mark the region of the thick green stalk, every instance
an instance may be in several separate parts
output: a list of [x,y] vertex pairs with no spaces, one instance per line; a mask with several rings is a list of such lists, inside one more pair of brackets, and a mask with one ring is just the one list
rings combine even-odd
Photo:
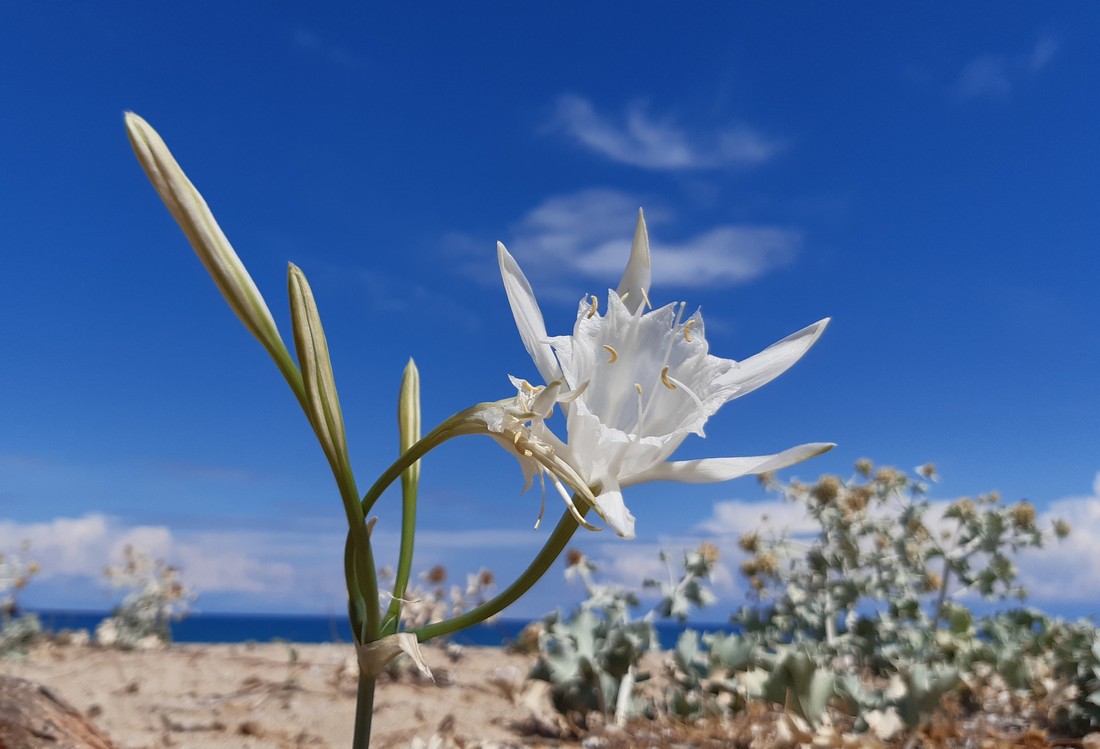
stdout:
[[369,677],[361,674],[359,678],[356,707],[352,749],[369,749],[370,741],[376,678],[372,676]]
[[[567,510],[538,554],[525,571],[501,593],[489,601],[457,617],[428,625],[412,631],[420,642],[442,635],[450,634],[482,622],[498,613],[516,601],[532,587],[548,570],[554,561],[560,556],[579,525],[572,513]],[[583,517],[590,507],[575,496],[572,500],[577,511]]]

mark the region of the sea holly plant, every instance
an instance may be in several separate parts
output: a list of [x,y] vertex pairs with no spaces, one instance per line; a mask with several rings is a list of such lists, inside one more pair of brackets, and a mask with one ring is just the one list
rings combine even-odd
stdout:
[[[405,370],[399,399],[398,440],[401,455],[362,493],[351,468],[344,422],[317,303],[303,272],[291,263],[288,272],[293,355],[279,331],[266,302],[196,188],[190,182],[158,134],[141,118],[129,112],[125,120],[130,142],[143,169],[235,314],[269,353],[303,409],[334,475],[349,527],[344,557],[350,619],[358,655],[360,674],[353,747],[368,747],[376,677],[393,657],[405,651],[426,671],[417,643],[480,623],[518,599],[546,572],[579,527],[596,528],[586,517],[590,509],[622,537],[634,536],[634,518],[625,505],[621,490],[646,481],[714,482],[780,469],[828,450],[832,444],[810,443],[767,456],[668,462],[668,458],[690,433],[702,436],[704,423],[724,404],[768,382],[794,364],[819,337],[828,320],[820,321],[741,362],[710,356],[699,312],[684,319],[685,305],[676,303],[649,312],[650,262],[648,235],[640,212],[630,256],[619,288],[609,292],[605,314],[600,313],[596,296],[581,302],[572,335],[549,337],[530,284],[504,246],[498,245],[498,260],[508,298],[523,341],[544,381],[538,385],[513,377],[514,396],[473,404],[421,435],[418,370],[411,361]],[[408,593],[415,536],[420,460],[443,442],[464,435],[489,435],[518,459],[529,487],[536,477],[560,494],[566,506],[558,523],[523,574],[488,601],[464,613],[411,629],[402,629],[402,609]],[[401,539],[392,588],[383,598],[371,540],[372,514],[382,493],[399,478],[402,486]],[[546,422],[558,405],[566,412],[566,438],[552,433]]]
[[111,588],[127,591],[125,597],[109,617],[100,622],[96,629],[96,642],[102,646],[144,650],[159,648],[171,641],[170,623],[186,616],[195,596],[193,590],[183,583],[178,569],[152,557],[148,552],[126,545],[123,550],[123,564],[106,567],[104,576]]
[[41,632],[41,626],[37,616],[32,613],[21,613],[17,601],[17,595],[40,570],[38,563],[25,557],[30,547],[28,543],[21,545],[21,553],[0,553],[0,656],[23,654],[24,650]]

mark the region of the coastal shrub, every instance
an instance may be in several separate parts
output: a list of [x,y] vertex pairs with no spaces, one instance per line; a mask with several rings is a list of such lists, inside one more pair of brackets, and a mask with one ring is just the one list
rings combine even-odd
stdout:
[[[486,602],[495,587],[495,576],[490,570],[482,568],[476,573],[468,573],[464,585],[448,584],[448,573],[444,565],[436,565],[418,575],[419,582],[407,589],[400,614],[402,626],[407,629],[422,627],[430,623],[461,615],[467,611]],[[387,581],[393,579],[393,573],[388,567],[380,571],[380,580]]]
[[[617,724],[623,725],[628,718],[653,714],[652,705],[639,698],[634,686],[650,677],[638,668],[644,655],[660,648],[653,622],[659,618],[676,618],[682,622],[693,607],[701,608],[715,600],[706,583],[718,559],[716,546],[705,544],[683,558],[682,574],[674,576],[670,565],[668,581],[645,580],[645,587],[660,591],[659,602],[641,618],[632,617],[631,610],[639,606],[639,599],[632,591],[617,585],[597,582],[597,566],[577,549],[566,554],[566,579],[580,579],[588,595],[576,610],[564,617],[560,611],[549,614],[534,627],[538,645],[538,657],[529,677],[550,683],[552,703],[559,712],[580,725],[585,725],[590,714],[597,711],[605,718],[612,715]],[[662,553],[660,558],[668,565],[667,556]]]
[[29,544],[24,543],[21,548],[22,554],[5,554],[0,551],[0,656],[20,655],[41,634],[41,626],[38,618],[34,613],[23,614],[18,610],[17,595],[39,571],[40,567],[37,562],[24,558],[29,549]]
[[126,545],[123,565],[106,567],[104,574],[111,588],[126,590],[126,595],[110,617],[103,620],[96,629],[96,642],[102,646],[141,649],[157,648],[171,641],[170,622],[181,618],[187,614],[195,593],[180,580],[179,570],[158,559],[154,559],[147,553]]
[[926,495],[936,470],[925,465],[913,476],[861,460],[849,480],[825,475],[812,484],[782,483],[765,476],[768,487],[803,507],[818,529],[800,537],[760,529],[738,540],[748,557],[740,569],[750,588],[750,603],[730,618],[738,633],[702,636],[686,631],[668,663],[673,685],[665,709],[685,719],[719,715],[759,698],[776,704],[810,724],[817,724],[830,706],[851,715],[857,730],[866,730],[890,715],[913,735],[929,720],[945,694],[962,687],[973,695],[1008,689],[1032,705],[1046,697],[1049,724],[1076,727],[1099,724],[1100,646],[1094,652],[1096,630],[1090,623],[1068,625],[1022,609],[977,619],[965,604],[968,594],[996,600],[1026,597],[1013,558],[1019,551],[1065,537],[1071,530],[1062,520],[1041,526],[1030,503],[1002,504],[996,493],[954,501],[938,512]]
[[1003,504],[995,493],[938,505],[927,498],[935,468],[923,465],[914,475],[860,461],[851,479],[827,475],[810,484],[765,479],[767,487],[805,508],[817,529],[798,536],[760,529],[739,539],[747,558],[740,568],[750,590],[750,602],[731,617],[732,632],[702,634],[688,628],[664,659],[667,681],[663,694],[642,698],[637,686],[649,677],[638,670],[643,654],[659,648],[653,624],[658,617],[685,618],[689,611],[714,601],[706,583],[717,560],[717,549],[707,543],[684,558],[682,575],[645,584],[661,594],[658,603],[641,619],[630,615],[640,602],[633,591],[595,581],[596,566],[580,552],[569,552],[566,575],[583,581],[588,596],[569,617],[553,612],[531,629],[537,637],[538,659],[529,677],[549,682],[555,708],[582,727],[593,712],[622,722],[630,717],[663,715],[685,721],[722,720],[758,701],[780,706],[789,722],[808,736],[840,724],[885,740],[904,731],[913,744],[948,694],[985,712],[1028,718],[1053,730],[1081,734],[1100,727],[1100,634],[1090,621],[1068,623],[1022,607],[978,618],[967,605],[970,596],[996,600],[1027,597],[1014,561],[1017,553],[1066,536],[1071,529],[1061,520],[1041,524],[1031,503]]

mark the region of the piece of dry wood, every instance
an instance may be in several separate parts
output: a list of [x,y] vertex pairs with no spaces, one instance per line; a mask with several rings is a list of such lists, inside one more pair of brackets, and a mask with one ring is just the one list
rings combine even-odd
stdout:
[[27,680],[0,675],[0,749],[117,749],[110,739],[78,711],[46,687]]

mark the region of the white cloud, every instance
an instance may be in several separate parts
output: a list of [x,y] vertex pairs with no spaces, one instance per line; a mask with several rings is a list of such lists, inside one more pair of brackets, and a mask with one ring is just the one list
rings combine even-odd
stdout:
[[778,499],[752,502],[739,500],[718,501],[714,505],[711,517],[701,522],[696,526],[697,530],[723,540],[734,541],[742,535],[766,527],[795,536],[810,534],[817,530],[818,526],[808,515],[803,505]]
[[[41,567],[38,577],[41,581],[64,580],[73,585],[102,587],[103,569],[109,564],[122,562],[124,548],[128,545],[180,567],[185,581],[201,593],[285,592],[293,583],[294,569],[284,557],[286,546],[276,534],[246,531],[203,531],[174,534],[168,527],[159,525],[124,526],[104,515],[94,513],[76,518],[63,517],[37,523],[0,522],[0,550],[17,550],[25,540],[31,546],[25,557],[38,561]],[[335,538],[325,546],[332,548],[342,547],[342,539]]]
[[[616,284],[629,254],[636,213],[643,200],[633,195],[605,189],[592,189],[548,199],[533,209],[516,224],[508,245],[526,272],[539,278],[540,285],[552,288],[556,279],[570,280],[570,294],[577,294],[576,278],[588,279],[596,284],[588,291],[599,292]],[[784,227],[721,225],[678,241],[666,241],[654,228],[669,222],[671,213],[658,207],[646,208],[646,220],[650,229],[653,275],[657,285],[690,288],[731,286],[745,283],[792,262],[803,239],[800,231]]]
[[1096,473],[1090,496],[1067,497],[1051,503],[1043,518],[1047,522],[1057,518],[1067,521],[1072,529],[1071,535],[1060,541],[1051,541],[1044,549],[1027,552],[1020,562],[1021,577],[1032,598],[1046,602],[1080,603],[1093,602],[1100,598],[1100,473]]
[[982,98],[1003,98],[1009,96],[1019,83],[1036,75],[1050,64],[1060,45],[1057,40],[1048,35],[1039,38],[1033,49],[1026,53],[1014,56],[1002,55],[984,55],[973,59],[964,65],[954,83],[953,92],[958,98],[966,100]]
[[629,105],[622,123],[614,123],[596,112],[591,103],[582,97],[566,95],[559,98],[551,126],[564,131],[588,149],[614,161],[652,170],[685,170],[751,166],[765,162],[782,150],[783,144],[753,129],[742,125],[728,127],[711,134],[690,133],[669,117],[653,118],[643,103]]

